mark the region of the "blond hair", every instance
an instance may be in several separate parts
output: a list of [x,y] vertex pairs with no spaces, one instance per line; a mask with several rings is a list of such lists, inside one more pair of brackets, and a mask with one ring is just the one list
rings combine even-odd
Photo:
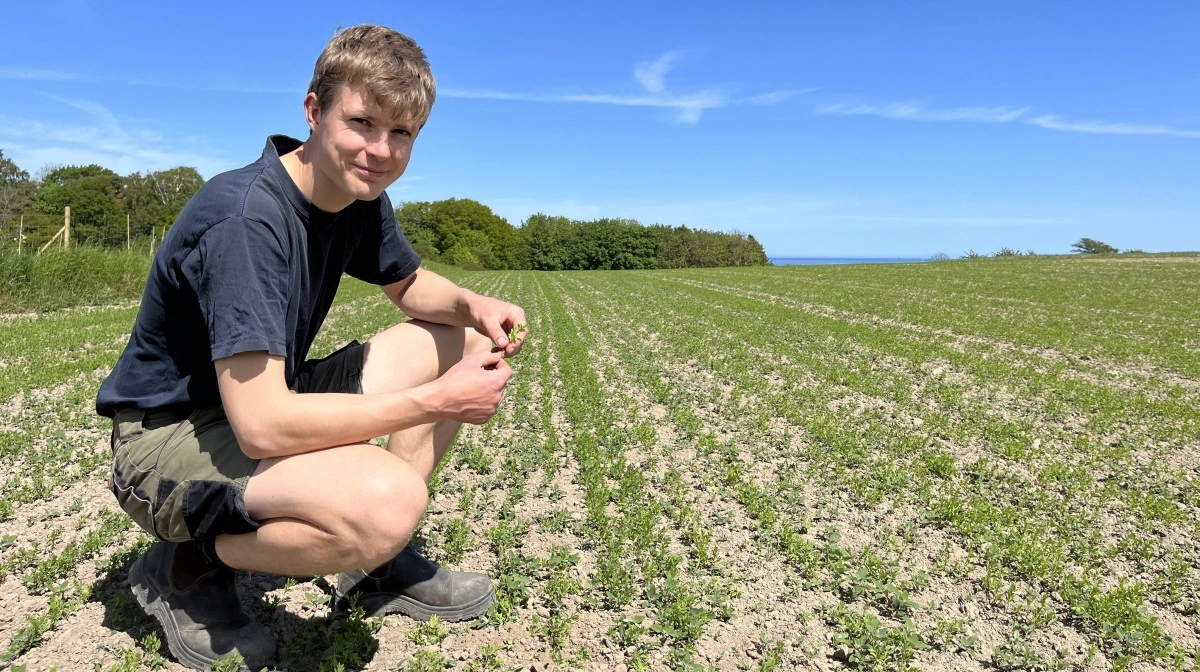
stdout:
[[412,117],[422,126],[428,118],[436,95],[436,84],[425,54],[414,40],[389,28],[365,24],[339,31],[328,43],[316,62],[308,93],[315,93],[322,112],[330,109],[341,86],[359,84],[365,86],[387,113],[397,118]]

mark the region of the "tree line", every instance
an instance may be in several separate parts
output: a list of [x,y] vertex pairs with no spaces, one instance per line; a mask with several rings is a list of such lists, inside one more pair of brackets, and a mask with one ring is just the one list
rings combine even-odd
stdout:
[[[647,227],[632,219],[603,218],[589,221],[571,220],[565,217],[534,213],[517,228],[475,200],[453,198],[434,202],[403,202],[395,209],[400,226],[419,254],[426,258],[468,268],[556,270],[635,269],[762,265],[769,263],[762,246],[753,236],[655,224]],[[128,237],[145,237],[155,230],[160,238],[204,181],[195,168],[182,166],[165,170],[123,175],[95,164],[83,166],[46,166],[33,177],[0,152],[0,236],[8,246],[35,247],[47,242],[63,224],[64,207],[71,207],[71,243],[103,247],[124,247]]]
[[96,164],[80,166],[46,166],[35,176],[20,168],[0,151],[0,229],[7,243],[15,244],[18,236],[23,237],[22,244],[27,247],[43,244],[63,225],[65,207],[71,208],[71,242],[87,245],[116,247],[125,245],[128,237],[139,237],[166,230],[186,203],[205,181],[195,168],[182,166],[158,171],[122,175]]
[[726,233],[659,224],[644,225],[633,219],[606,218],[584,221],[539,213],[532,215],[516,228],[485,205],[473,200],[452,198],[433,202],[404,202],[396,209],[397,219],[408,240],[422,257],[467,268],[546,270],[612,270],[765,265],[769,263],[764,248],[753,236],[737,232]]

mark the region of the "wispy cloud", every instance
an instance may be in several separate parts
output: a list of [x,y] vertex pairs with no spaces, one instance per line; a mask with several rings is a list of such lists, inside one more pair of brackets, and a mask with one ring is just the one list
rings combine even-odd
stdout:
[[861,115],[878,116],[887,118],[926,121],[968,121],[992,123],[1010,122],[1016,120],[1029,111],[1029,108],[1002,107],[966,107],[943,109],[928,109],[916,103],[894,103],[880,106],[864,104],[838,103],[820,108],[819,113],[838,116]]
[[655,108],[671,110],[677,123],[697,124],[705,111],[736,105],[769,105],[776,104],[812,90],[782,90],[746,97],[736,97],[717,90],[702,90],[684,93],[669,92],[665,79],[683,52],[672,51],[653,61],[638,63],[634,68],[633,77],[647,93],[642,94],[586,93],[531,93],[449,88],[439,89],[439,95],[451,98],[482,99],[550,103],[585,103]]
[[652,93],[661,93],[665,87],[665,77],[668,72],[680,58],[681,52],[673,51],[665,54],[653,61],[638,63],[634,69],[634,77],[646,90]]
[[82,122],[53,121],[49,123],[41,120],[0,115],[0,141],[15,162],[31,171],[47,163],[70,164],[97,163],[120,173],[163,169],[181,165],[195,166],[203,175],[211,175],[229,166],[205,152],[190,152],[179,148],[177,142],[168,140],[161,133],[142,129],[131,131],[106,107],[93,101],[57,96],[47,96],[52,100],[86,114],[86,120]]
[[781,90],[744,98],[740,99],[739,103],[753,105],[773,105],[787,100],[793,97],[814,92],[818,90],[817,88],[804,88],[806,89],[785,90]]
[[78,74],[71,72],[34,68],[6,66],[8,67],[0,67],[0,79],[26,80],[50,82],[55,81],[70,81],[82,79]]
[[391,185],[387,188],[388,192],[407,191],[413,190],[420,185],[414,184],[420,182],[428,177],[424,175],[410,174],[406,173],[401,179]]
[[817,114],[844,116],[863,115],[914,121],[962,121],[982,123],[1024,123],[1050,130],[1066,132],[1117,135],[1149,135],[1200,138],[1200,131],[1187,130],[1160,126],[1101,121],[1090,121],[1076,122],[1064,120],[1058,115],[1050,114],[1032,115],[1033,108],[1012,106],[990,107],[928,108],[918,103],[904,102],[879,105],[845,102],[818,107]]
[[1079,133],[1130,135],[1153,135],[1200,138],[1200,131],[1194,131],[1157,126],[1097,121],[1071,122],[1061,120],[1057,115],[1041,115],[1028,120],[1035,125],[1047,129]]
[[459,89],[444,89],[439,91],[439,95],[454,98],[488,99],[497,100],[552,103],[586,103],[658,108],[673,110],[677,115],[676,120],[685,123],[697,123],[705,110],[716,109],[741,101],[732,100],[724,95],[714,91],[702,91],[685,95],[652,95],[574,94],[527,94],[492,91],[478,91]]
[[274,86],[238,83],[234,82],[207,82],[131,79],[127,83],[132,86],[138,86],[196,91],[227,93],[276,94],[301,95],[307,91],[307,83],[299,83],[294,86]]

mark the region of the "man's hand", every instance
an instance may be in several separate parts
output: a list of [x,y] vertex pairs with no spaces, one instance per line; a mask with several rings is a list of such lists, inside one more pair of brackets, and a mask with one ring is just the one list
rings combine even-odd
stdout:
[[466,356],[430,385],[437,385],[440,410],[448,419],[471,424],[482,424],[494,415],[502,399],[504,388],[514,371],[504,360],[503,350],[497,349],[488,353],[480,353]]
[[490,340],[502,351],[505,358],[517,355],[527,335],[524,310],[518,306],[496,299],[475,294],[432,272],[422,268],[404,280],[382,287],[385,294],[405,313],[411,317],[435,323],[472,328]]
[[[491,340],[503,354],[505,358],[513,357],[520,352],[528,332],[525,326],[525,313],[521,307],[496,299],[475,294],[471,300],[470,313],[474,329]],[[509,334],[515,330],[513,337],[509,339]]]

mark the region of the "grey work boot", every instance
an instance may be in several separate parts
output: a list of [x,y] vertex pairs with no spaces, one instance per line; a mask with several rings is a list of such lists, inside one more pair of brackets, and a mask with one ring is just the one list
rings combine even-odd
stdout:
[[208,670],[213,663],[236,652],[241,655],[247,668],[256,671],[273,662],[277,645],[269,629],[255,622],[244,613],[234,586],[234,572],[226,567],[215,567],[199,576],[186,590],[177,590],[172,581],[172,569],[179,544],[159,542],[134,562],[129,573],[131,588],[140,605],[160,622],[165,632],[168,648],[180,663],[197,670]]
[[410,547],[406,547],[392,561],[373,571],[354,570],[339,575],[336,590],[338,611],[348,610],[355,598],[368,617],[399,612],[418,620],[425,621],[436,615],[441,621],[454,622],[472,619],[485,613],[494,600],[494,589],[489,578],[486,574],[446,570],[428,560]]

